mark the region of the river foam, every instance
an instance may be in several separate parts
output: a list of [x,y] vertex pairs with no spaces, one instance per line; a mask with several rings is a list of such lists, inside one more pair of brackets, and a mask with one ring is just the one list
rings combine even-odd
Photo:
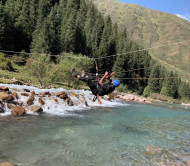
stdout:
[[[86,110],[90,109],[94,107],[115,107],[124,105],[128,105],[118,100],[115,100],[109,101],[102,98],[102,103],[104,103],[100,105],[97,100],[94,102],[92,102],[93,97],[94,97],[90,91],[82,90],[67,90],[62,88],[54,89],[55,88],[49,89],[41,89],[31,86],[22,85],[4,84],[0,84],[0,86],[6,86],[12,91],[16,91],[18,96],[18,101],[22,101],[23,103],[27,103],[28,96],[23,96],[19,93],[24,92],[24,89],[29,89],[27,90],[33,91],[37,94],[43,93],[48,91],[48,92],[52,93],[51,98],[47,96],[43,97],[43,99],[45,103],[45,105],[40,105],[39,101],[38,102],[39,97],[35,95],[34,105],[39,105],[43,108],[43,113],[47,113],[49,114],[65,116],[70,115],[74,115],[74,113],[79,111]],[[63,91],[67,93],[73,102],[75,106],[68,106],[67,102],[55,96],[54,94]],[[9,110],[6,105],[6,109],[5,113],[1,114],[0,115],[1,116],[6,116],[11,114],[11,110]],[[89,105],[87,106],[83,103],[79,102],[80,98],[80,96],[83,96]],[[71,93],[76,93],[79,97],[74,96],[70,96]],[[27,114],[32,114],[36,114],[32,112],[28,110],[27,109]],[[52,98],[52,97],[58,99],[56,103]]]

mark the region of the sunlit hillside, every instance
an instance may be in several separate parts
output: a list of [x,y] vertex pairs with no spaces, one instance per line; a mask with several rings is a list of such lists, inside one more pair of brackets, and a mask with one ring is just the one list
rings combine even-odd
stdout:
[[[111,0],[92,0],[93,3],[97,5],[98,9],[100,10],[103,15],[110,15],[114,23],[117,23],[120,29],[126,28],[129,36],[134,40],[146,48],[155,47],[165,45],[171,45],[169,46],[161,47],[149,50],[151,54],[151,56],[160,60],[160,62],[164,63],[169,66],[173,69],[174,68],[182,74],[190,74],[190,22],[189,22],[174,15],[167,13],[149,9],[135,4],[128,4],[117,1]],[[182,41],[182,43],[178,44],[177,43]],[[172,45],[169,44],[173,43]]]

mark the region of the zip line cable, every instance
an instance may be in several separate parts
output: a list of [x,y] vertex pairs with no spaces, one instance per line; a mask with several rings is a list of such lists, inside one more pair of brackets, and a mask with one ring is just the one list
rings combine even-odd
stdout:
[[[139,50],[130,51],[125,53],[112,55],[103,57],[95,58],[90,58],[88,59],[96,60],[100,59],[107,58],[119,55],[128,54],[139,52],[146,51],[152,49],[154,49],[168,46],[175,45],[187,42],[189,42],[190,40],[185,40],[187,41],[183,41],[169,44],[165,45],[156,46],[156,47],[147,48]],[[154,77],[150,78],[118,78],[116,79],[125,80],[139,80],[156,79],[168,79],[185,78],[190,78],[190,76],[183,76],[179,77],[166,77],[158,78]],[[124,73],[133,71],[137,71],[140,70],[154,67],[156,65],[142,68],[134,69],[130,69],[126,71],[114,72],[117,73]],[[20,52],[12,51],[0,50],[0,52],[7,53],[14,53],[18,54],[20,53],[30,55],[37,54],[39,53],[30,53]],[[38,61],[31,58],[30,59],[29,61],[37,61],[35,62],[43,64],[47,64],[49,63],[45,63],[39,62]],[[62,57],[67,58],[81,58],[81,57],[65,56]],[[51,55],[47,54],[47,55],[51,56],[61,56],[59,55]],[[40,55],[46,55],[46,54],[41,54],[40,52]],[[7,55],[11,55],[9,54],[4,54]],[[95,73],[90,73],[93,74]],[[102,75],[101,73],[100,75]]]
[[[188,42],[190,42],[190,40],[184,40],[186,41],[177,42],[163,45],[152,47],[142,49],[138,50],[131,51],[124,53],[123,53],[112,55],[102,57],[94,58],[88,58],[90,59],[94,59],[92,60],[97,59],[95,60],[101,59],[108,58],[116,56],[124,55],[134,53],[145,51],[153,49],[155,49],[169,46],[176,45]],[[63,56],[65,58],[81,58],[81,57],[65,56],[61,55],[57,54],[59,55],[54,55],[42,53],[30,53],[20,52],[14,51],[0,50],[0,52],[7,53],[12,53],[21,54],[19,53],[30,55],[37,55],[35,54],[41,55],[56,56]]]

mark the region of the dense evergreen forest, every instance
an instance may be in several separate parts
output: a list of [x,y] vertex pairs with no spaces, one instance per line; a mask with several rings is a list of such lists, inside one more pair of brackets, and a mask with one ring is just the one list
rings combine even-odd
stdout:
[[[38,54],[42,53],[52,55],[60,55],[63,53],[71,53],[84,56],[91,58],[99,58],[118,54],[118,56],[114,56],[107,58],[98,59],[99,72],[112,71],[116,72],[116,78],[139,78],[137,79],[121,79],[121,81],[128,90],[135,91],[146,96],[156,93],[175,98],[181,98],[190,99],[190,87],[189,83],[176,78],[177,79],[139,79],[142,78],[178,77],[176,73],[170,71],[151,59],[147,51],[141,51],[128,54],[123,53],[141,49],[143,48],[128,38],[126,31],[120,32],[118,29],[117,25],[113,25],[110,17],[103,18],[94,5],[83,0],[4,0],[0,4],[0,50],[12,50],[20,52],[22,51],[34,53]],[[93,65],[89,72],[94,72],[95,68]],[[144,69],[129,71],[132,69],[139,69],[142,68]]]

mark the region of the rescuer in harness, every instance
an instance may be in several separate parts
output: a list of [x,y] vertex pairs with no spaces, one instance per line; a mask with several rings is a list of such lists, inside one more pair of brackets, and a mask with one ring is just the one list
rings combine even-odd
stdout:
[[[97,76],[90,76],[86,75],[84,71],[82,73],[80,77],[80,75],[76,73],[75,69],[73,67],[72,72],[72,76],[77,78],[82,81],[87,83],[90,88],[91,91],[93,95],[95,95],[97,97],[99,104],[103,104],[102,103],[100,96],[103,96],[108,94],[114,91],[116,87],[118,87],[120,85],[120,81],[116,79],[113,80],[113,82],[110,78],[116,73],[112,73],[110,74],[106,71],[103,77],[102,78],[97,80],[96,77]],[[110,80],[109,81],[109,83],[104,83],[102,82],[106,79]]]

